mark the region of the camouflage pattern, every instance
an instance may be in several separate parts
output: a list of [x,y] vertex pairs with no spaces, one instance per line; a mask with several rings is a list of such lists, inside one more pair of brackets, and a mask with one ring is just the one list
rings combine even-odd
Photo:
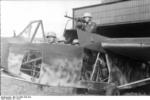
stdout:
[[[29,81],[36,82],[36,83],[48,85],[53,86],[76,86],[80,87],[80,81],[82,62],[82,48],[75,46],[58,45],[44,44],[36,44],[38,45],[32,44],[20,44],[22,45],[16,44],[12,44],[9,49],[8,62],[8,71],[12,73],[16,74],[24,78]],[[35,77],[22,71],[21,68],[26,52],[30,51],[32,50],[36,50],[40,52],[41,52],[42,58],[41,66],[39,72],[40,73],[39,77]],[[33,69],[28,69],[29,71],[33,71]],[[31,62],[33,62],[34,59],[31,59]],[[25,67],[26,67],[30,66],[26,64]],[[30,60],[27,61],[30,62]]]

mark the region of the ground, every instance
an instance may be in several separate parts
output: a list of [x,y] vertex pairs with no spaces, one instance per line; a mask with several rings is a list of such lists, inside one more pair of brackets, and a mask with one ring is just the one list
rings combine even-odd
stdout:
[[1,95],[21,95],[36,96],[42,96],[47,95],[45,96],[56,95],[77,95],[73,93],[73,88],[53,87],[45,87],[41,88],[37,85],[29,83],[22,81],[17,80],[7,77],[1,77]]

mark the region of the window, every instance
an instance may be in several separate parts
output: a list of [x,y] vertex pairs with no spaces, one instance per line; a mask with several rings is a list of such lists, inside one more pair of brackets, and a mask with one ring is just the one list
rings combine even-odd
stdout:
[[42,61],[42,55],[39,51],[35,50],[29,50],[24,56],[21,67],[20,71],[24,73],[25,74],[32,76],[34,78],[39,78],[40,74],[40,72]]

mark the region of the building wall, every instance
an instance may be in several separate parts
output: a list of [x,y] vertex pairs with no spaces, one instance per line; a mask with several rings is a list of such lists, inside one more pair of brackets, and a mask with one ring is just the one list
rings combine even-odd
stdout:
[[114,2],[123,1],[127,1],[125,0],[101,0],[102,3],[107,3]]
[[[86,7],[76,8],[73,9],[73,13],[74,17],[82,17],[82,15],[86,12],[90,12],[93,16],[93,21],[100,25],[108,25],[113,24],[128,23],[133,22],[131,23],[145,21],[150,21],[150,0],[131,0],[122,2],[106,3],[106,2],[111,1],[119,1],[117,0],[106,0],[105,3],[100,4]],[[75,26],[75,21],[74,24]]]

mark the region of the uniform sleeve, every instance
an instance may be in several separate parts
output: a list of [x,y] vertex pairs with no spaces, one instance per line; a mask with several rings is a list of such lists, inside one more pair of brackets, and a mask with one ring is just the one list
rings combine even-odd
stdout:
[[96,23],[92,22],[91,28],[91,32],[94,33],[96,33],[96,29],[97,27]]

